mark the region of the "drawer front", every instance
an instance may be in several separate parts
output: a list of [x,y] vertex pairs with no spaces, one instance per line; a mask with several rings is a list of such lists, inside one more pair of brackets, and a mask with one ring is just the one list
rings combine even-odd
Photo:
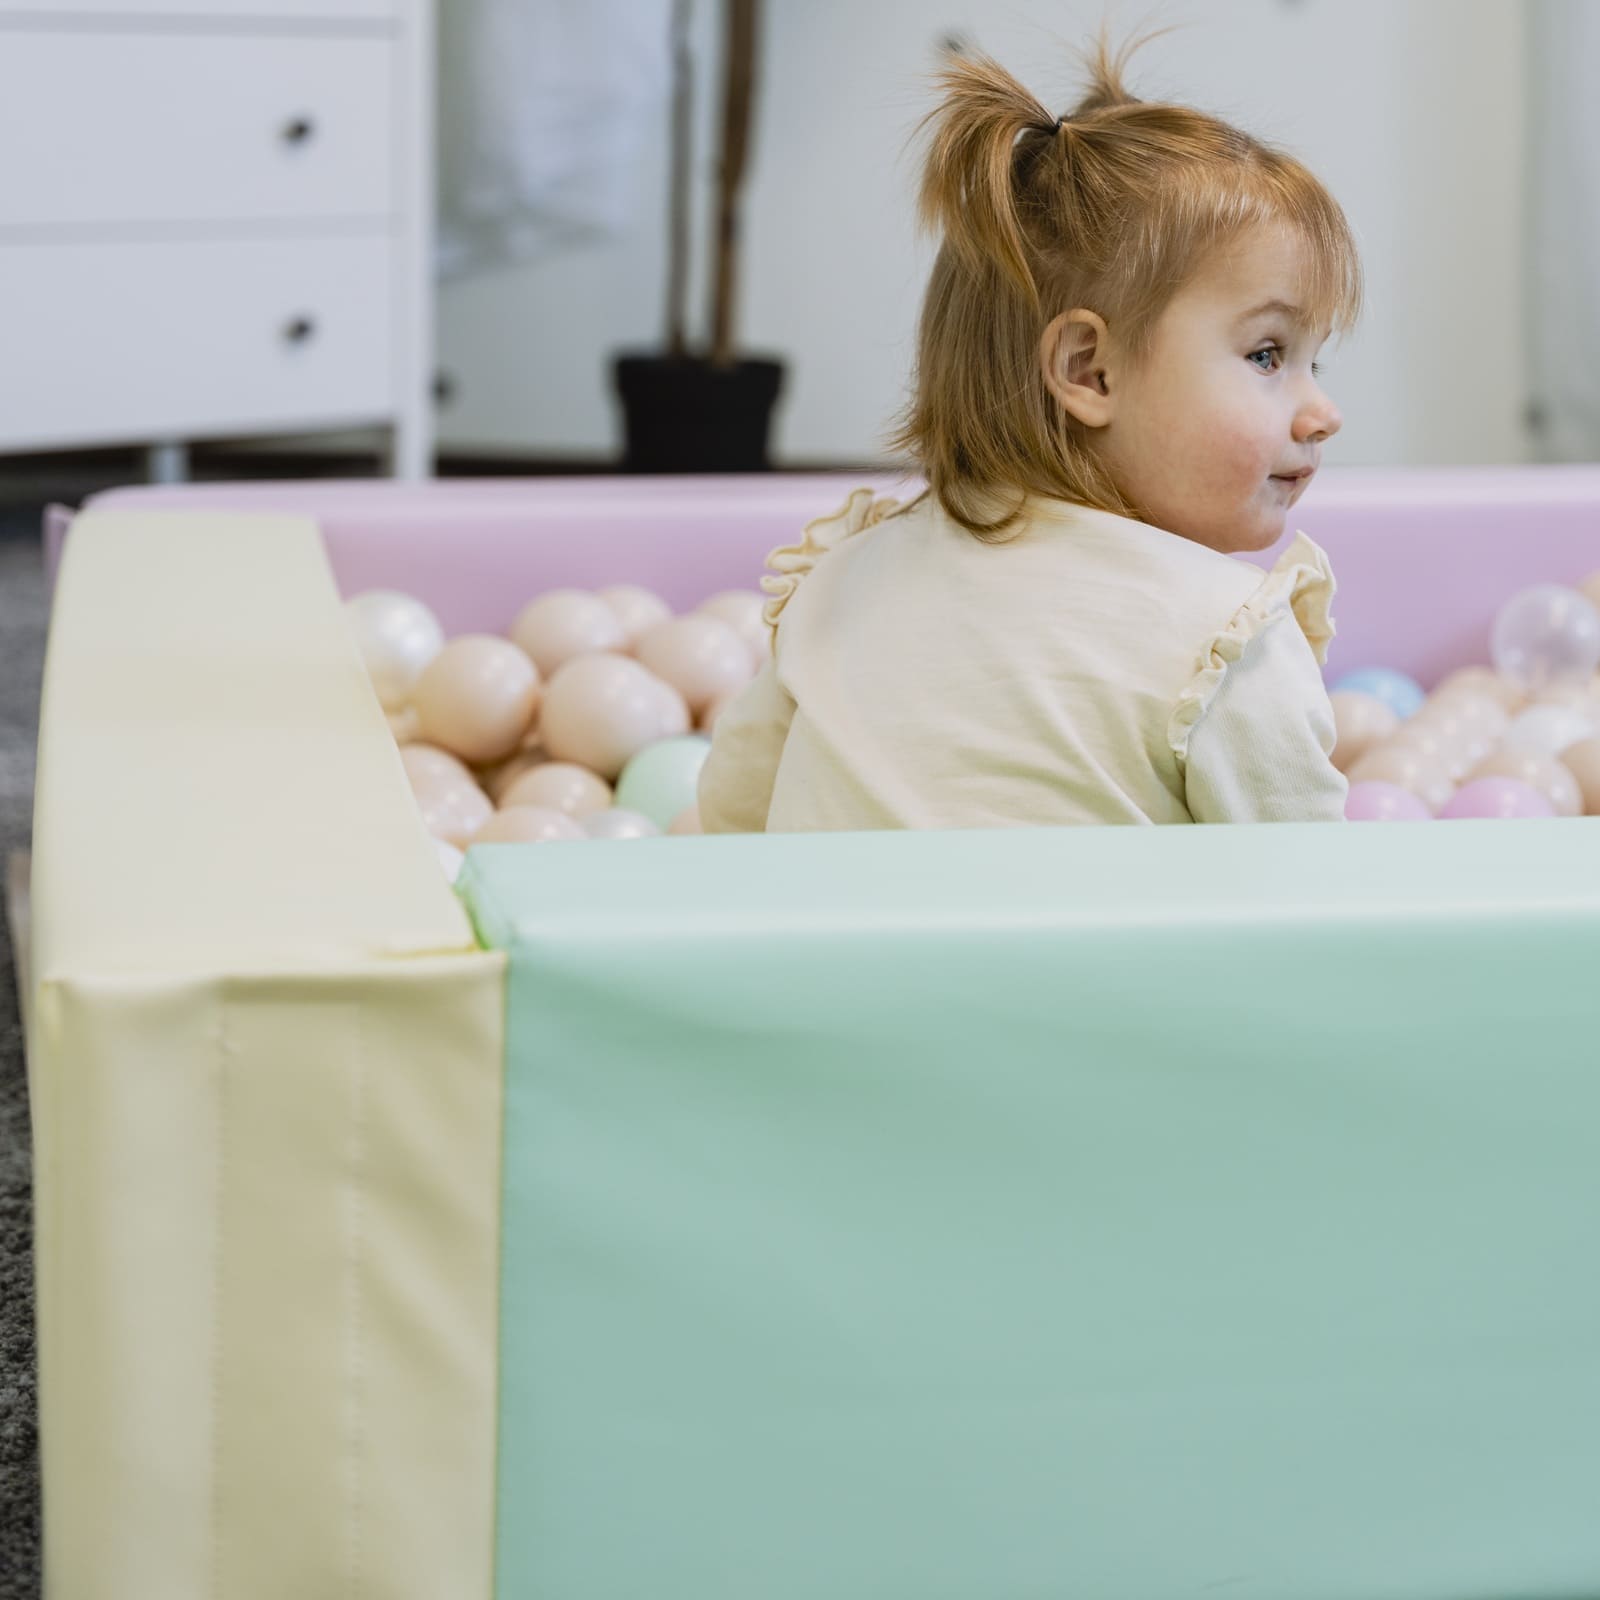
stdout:
[[281,241],[0,245],[0,450],[290,430],[381,420],[395,411],[393,244],[385,236]]
[[0,30],[0,153],[0,238],[20,229],[287,221],[388,216],[396,207],[393,110],[396,43],[385,37],[150,34]]
[[176,16],[206,24],[252,22],[279,25],[291,21],[336,22],[385,22],[396,18],[402,0],[0,0],[0,22],[13,19],[33,25],[71,25],[103,23],[107,18],[148,23],[163,23]]

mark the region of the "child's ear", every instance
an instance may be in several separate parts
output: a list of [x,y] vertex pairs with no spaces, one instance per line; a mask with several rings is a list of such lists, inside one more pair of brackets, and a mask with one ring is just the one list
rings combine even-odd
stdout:
[[1113,405],[1107,371],[1110,350],[1109,333],[1104,320],[1095,313],[1080,307],[1060,314],[1049,323],[1041,339],[1040,356],[1045,383],[1063,406],[1079,421],[1090,427],[1102,427],[1111,420]]

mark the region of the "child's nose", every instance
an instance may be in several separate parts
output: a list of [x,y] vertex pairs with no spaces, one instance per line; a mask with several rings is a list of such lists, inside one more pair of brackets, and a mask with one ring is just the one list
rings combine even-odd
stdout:
[[1319,395],[1315,402],[1303,408],[1297,416],[1293,430],[1296,441],[1300,443],[1322,443],[1337,433],[1342,426],[1342,416],[1335,404],[1326,395]]

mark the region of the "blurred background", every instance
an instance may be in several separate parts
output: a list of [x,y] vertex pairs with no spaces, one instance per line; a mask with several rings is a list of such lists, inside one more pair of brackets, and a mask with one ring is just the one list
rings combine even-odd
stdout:
[[[0,478],[22,495],[150,476],[615,470],[629,456],[615,358],[668,352],[670,303],[681,306],[682,354],[708,354],[723,259],[723,356],[782,364],[764,462],[779,467],[876,465],[907,387],[914,323],[932,248],[914,230],[915,124],[933,103],[928,78],[946,49],[988,50],[1062,111],[1078,90],[1072,52],[1109,16],[1114,36],[1175,24],[1132,61],[1133,92],[1206,107],[1306,160],[1344,205],[1363,248],[1370,298],[1363,326],[1323,361],[1346,423],[1328,464],[1427,464],[1594,459],[1600,440],[1600,125],[1591,86],[1600,63],[1600,7],[1587,0],[1173,0],[1153,6],[1064,0],[439,0],[0,0]],[[661,415],[690,404],[669,387],[637,402]]]
[[[891,466],[883,441],[906,396],[914,328],[932,248],[913,228],[917,127],[944,51],[991,52],[1053,108],[1068,110],[1079,88],[1071,52],[1109,16],[1114,37],[1175,24],[1132,61],[1135,94],[1197,104],[1300,156],[1345,206],[1365,256],[1368,314],[1353,337],[1321,358],[1345,420],[1327,467],[1600,460],[1600,0],[661,0],[0,0],[0,859],[27,844],[47,599],[37,537],[44,505],[139,480]],[[39,1593],[28,1111],[8,944],[0,925],[0,1600]]]

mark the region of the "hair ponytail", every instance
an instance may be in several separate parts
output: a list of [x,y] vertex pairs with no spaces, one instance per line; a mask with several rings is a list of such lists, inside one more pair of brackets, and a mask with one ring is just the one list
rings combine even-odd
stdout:
[[1014,170],[1018,138],[1029,132],[1053,137],[1058,121],[997,62],[985,56],[957,56],[940,71],[936,80],[944,95],[941,103],[923,122],[933,130],[919,193],[919,215],[924,227],[943,236],[946,244],[978,271],[997,266],[1029,300],[1038,300],[1038,290],[1018,216]]
[[1168,28],[1132,39],[1114,53],[1104,25],[1092,46],[1078,52],[1087,83],[1068,115],[1057,118],[998,63],[984,56],[956,56],[936,76],[943,97],[921,126],[931,135],[918,197],[921,222],[943,236],[921,312],[914,394],[891,443],[913,456],[948,515],[982,540],[1006,538],[1029,495],[1062,499],[1130,516],[1142,515],[1101,458],[1091,431],[1068,413],[1044,383],[1039,342],[1050,319],[1077,306],[1096,310],[1134,363],[1146,358],[1160,313],[1214,251],[1254,227],[1286,228],[1303,246],[1302,304],[1318,325],[1344,332],[1359,317],[1363,284],[1358,252],[1343,211],[1317,178],[1293,157],[1210,115],[1182,105],[1141,101],[1128,92],[1122,76],[1128,56]]

